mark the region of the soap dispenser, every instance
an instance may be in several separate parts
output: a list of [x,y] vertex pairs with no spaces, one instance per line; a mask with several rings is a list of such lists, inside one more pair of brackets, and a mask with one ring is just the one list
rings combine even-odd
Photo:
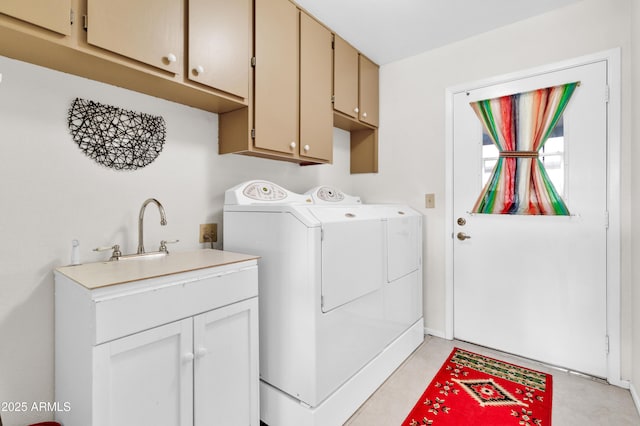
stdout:
[[72,241],[71,256],[71,262],[70,260],[71,265],[76,265],[80,264],[79,247],[79,242],[77,239],[73,239]]

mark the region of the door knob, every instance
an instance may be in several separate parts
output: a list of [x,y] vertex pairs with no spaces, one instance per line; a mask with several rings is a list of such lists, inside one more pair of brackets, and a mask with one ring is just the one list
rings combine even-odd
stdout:
[[460,233],[457,233],[457,239],[461,241],[463,241],[467,239],[470,239],[471,237],[462,232],[458,232]]

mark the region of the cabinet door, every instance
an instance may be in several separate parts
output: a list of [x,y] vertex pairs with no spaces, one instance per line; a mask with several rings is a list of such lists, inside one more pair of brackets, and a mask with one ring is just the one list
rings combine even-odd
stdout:
[[184,0],[87,0],[88,20],[87,37],[88,43],[170,72],[181,75],[182,70],[184,30]]
[[332,160],[333,137],[333,110],[331,102],[332,82],[332,65],[331,32],[305,13],[301,11],[300,18],[300,124],[300,155],[330,161]]
[[259,425],[259,398],[258,389],[259,381],[258,368],[258,298],[253,298],[194,317],[194,344],[196,359],[194,369],[194,410],[195,426],[224,425]]
[[379,67],[364,56],[360,55],[359,104],[359,120],[374,126],[378,127],[379,81]]
[[193,422],[193,352],[192,319],[189,318],[112,341],[95,347],[93,372],[94,376],[94,404],[93,426],[136,426],[143,425],[166,426],[191,426]]
[[358,51],[337,35],[335,35],[334,42],[334,109],[354,118],[358,118]]
[[248,98],[249,82],[249,73],[251,53],[251,35],[252,5],[251,0],[189,0],[189,18],[188,41],[189,45],[188,78],[194,81],[232,94],[244,98]]
[[255,54],[256,58],[254,107],[255,147],[291,154],[297,152],[299,129],[299,108],[298,103],[299,91],[299,49],[298,10],[295,5],[288,0],[255,0]]
[[70,35],[71,31],[70,15],[71,11],[71,0],[2,0],[0,3],[0,13],[8,15],[64,35]]

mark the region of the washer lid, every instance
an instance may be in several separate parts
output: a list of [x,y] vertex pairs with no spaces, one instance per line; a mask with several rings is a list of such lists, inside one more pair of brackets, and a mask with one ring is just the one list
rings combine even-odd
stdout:
[[323,221],[322,226],[321,259],[321,279],[322,309],[325,313],[379,289],[383,282],[384,242],[383,221],[378,219],[360,217],[355,220]]

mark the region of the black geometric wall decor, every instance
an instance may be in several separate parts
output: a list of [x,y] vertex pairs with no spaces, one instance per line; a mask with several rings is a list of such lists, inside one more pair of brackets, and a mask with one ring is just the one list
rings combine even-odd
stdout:
[[162,117],[143,113],[134,112],[88,100],[76,98],[73,102],[68,114],[68,125],[74,141],[86,155],[102,165],[119,170],[133,170],[144,167],[154,161],[163,149],[166,133],[165,122]]

